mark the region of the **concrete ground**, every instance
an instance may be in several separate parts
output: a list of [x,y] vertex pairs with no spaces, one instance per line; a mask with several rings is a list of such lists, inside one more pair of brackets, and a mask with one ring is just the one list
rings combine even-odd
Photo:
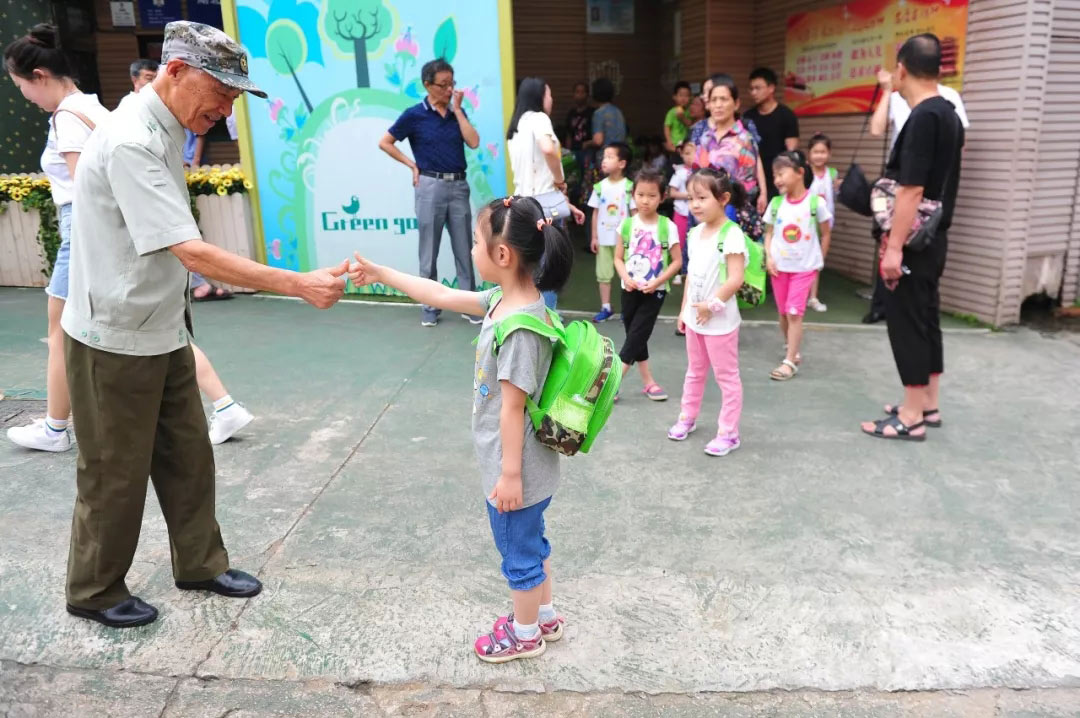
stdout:
[[[883,330],[817,328],[808,333],[803,373],[785,385],[767,380],[781,347],[774,328],[748,325],[740,338],[744,386],[743,448],[723,460],[702,454],[709,428],[680,445],[663,438],[679,407],[646,402],[633,375],[595,452],[564,461],[564,482],[547,515],[556,571],[556,604],[568,621],[566,637],[540,659],[490,667],[471,656],[471,642],[509,603],[484,513],[468,432],[473,328],[454,316],[435,329],[421,329],[415,307],[343,305],[322,313],[286,300],[243,298],[196,308],[197,337],[234,395],[259,417],[240,437],[218,448],[218,516],[234,566],[258,573],[267,590],[246,602],[179,592],[172,585],[166,530],[151,490],[129,587],[162,611],[158,623],[120,632],[70,617],[62,610],[76,454],[30,454],[0,437],[0,716],[322,716],[369,715],[1080,716],[1080,413],[1080,342],[1028,331],[948,334],[945,425],[920,446],[877,441],[858,435],[857,424],[900,396]],[[44,298],[40,290],[3,290],[0,297],[0,423],[44,391]],[[686,358],[670,324],[659,324],[651,349],[659,381],[677,398]],[[720,398],[712,386],[702,415],[715,416]],[[612,322],[603,328],[620,342],[622,329]]]

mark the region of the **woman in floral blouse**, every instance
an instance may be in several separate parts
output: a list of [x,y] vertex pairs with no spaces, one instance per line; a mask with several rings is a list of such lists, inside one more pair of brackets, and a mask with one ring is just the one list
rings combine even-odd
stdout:
[[754,135],[735,117],[738,106],[738,87],[729,75],[714,75],[708,97],[709,118],[697,134],[696,144],[697,156],[694,165],[695,169],[705,167],[724,170],[743,185],[751,201],[760,214],[765,210],[766,196],[761,190],[765,184],[765,176]]

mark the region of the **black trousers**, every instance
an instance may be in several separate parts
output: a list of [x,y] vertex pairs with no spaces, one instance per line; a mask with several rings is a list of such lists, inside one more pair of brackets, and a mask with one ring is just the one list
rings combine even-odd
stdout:
[[666,297],[666,292],[661,290],[649,295],[639,291],[630,292],[623,289],[621,308],[626,338],[619,355],[624,364],[631,365],[636,362],[649,360],[649,356],[647,344]]
[[904,252],[904,263],[912,272],[902,277],[894,291],[885,290],[886,321],[890,343],[902,384],[909,387],[927,386],[932,374],[941,374],[944,369],[943,343],[940,322],[939,280],[944,268],[947,240],[945,232],[940,232],[934,245],[920,253]]

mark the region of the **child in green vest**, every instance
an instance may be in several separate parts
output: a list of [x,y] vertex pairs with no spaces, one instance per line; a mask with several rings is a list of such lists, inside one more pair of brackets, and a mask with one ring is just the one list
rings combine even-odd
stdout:
[[358,286],[379,282],[403,292],[421,303],[455,312],[484,316],[478,341],[473,376],[472,430],[491,530],[502,559],[502,571],[511,591],[514,612],[496,619],[491,630],[475,640],[474,651],[480,660],[494,664],[541,655],[549,643],[563,636],[563,620],[553,608],[550,551],[542,517],[560,481],[560,454],[541,444],[526,416],[526,396],[539,401],[553,355],[552,340],[530,331],[512,332],[494,352],[495,324],[518,312],[549,322],[541,291],[559,289],[570,276],[574,252],[569,236],[545,218],[541,205],[531,197],[510,197],[493,201],[478,214],[472,256],[481,277],[500,286],[484,292],[463,291],[373,263],[357,255],[357,262],[350,266],[349,278]]
[[649,400],[664,401],[669,396],[655,381],[649,367],[648,342],[670,287],[670,280],[680,271],[682,260],[677,228],[672,220],[657,213],[664,194],[664,176],[655,170],[643,169],[637,174],[633,187],[633,198],[637,208],[637,215],[625,219],[620,229],[621,241],[615,248],[615,268],[622,281],[622,317],[627,337],[619,353],[625,374],[633,364],[637,364],[644,385],[643,392]]

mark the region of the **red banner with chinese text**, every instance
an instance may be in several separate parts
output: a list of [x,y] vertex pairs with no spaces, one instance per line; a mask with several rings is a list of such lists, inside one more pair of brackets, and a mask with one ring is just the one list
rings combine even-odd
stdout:
[[783,100],[800,115],[850,114],[868,112],[878,69],[894,67],[897,51],[906,39],[916,34],[932,32],[942,40],[941,82],[957,90],[961,90],[966,33],[968,0],[857,0],[837,6],[790,16],[787,22]]

